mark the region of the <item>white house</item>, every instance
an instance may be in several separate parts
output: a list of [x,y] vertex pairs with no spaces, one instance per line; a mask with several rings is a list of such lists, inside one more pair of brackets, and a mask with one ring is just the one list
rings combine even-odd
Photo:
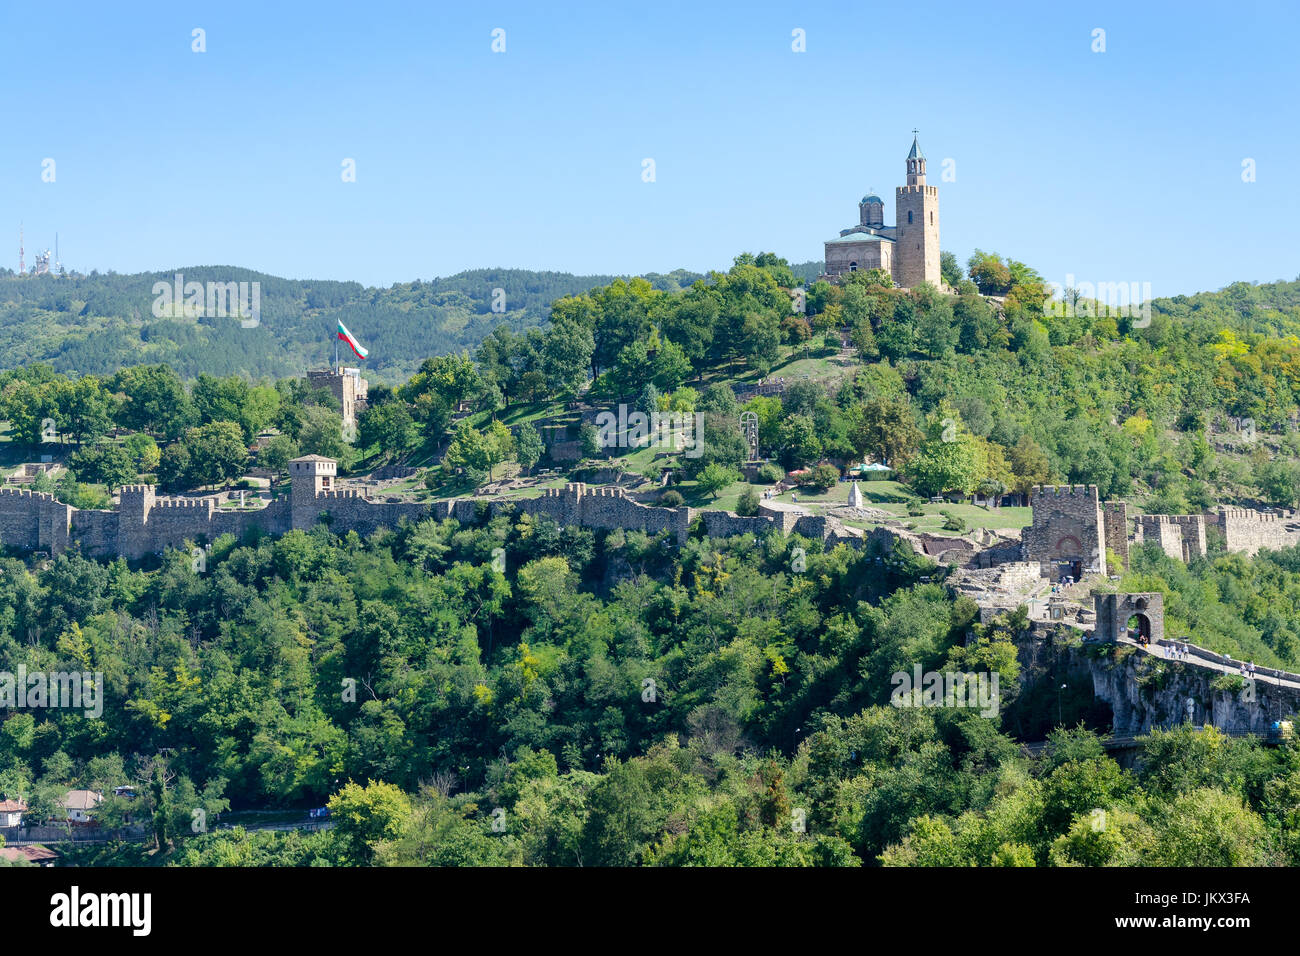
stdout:
[[102,794],[88,790],[69,790],[61,802],[66,811],[66,821],[73,823],[92,823],[91,811],[103,800]]
[[20,827],[22,815],[27,809],[27,804],[21,799],[15,800],[8,799],[0,801],[0,827]]

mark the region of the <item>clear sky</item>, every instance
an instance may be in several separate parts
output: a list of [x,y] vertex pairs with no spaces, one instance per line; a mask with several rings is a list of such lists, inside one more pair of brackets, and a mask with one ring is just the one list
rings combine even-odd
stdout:
[[[794,262],[822,259],[822,242],[857,221],[857,200],[871,188],[885,197],[887,224],[915,126],[940,195],[942,246],[964,260],[976,246],[1029,262],[1051,281],[1151,282],[1155,297],[1219,288],[1231,281],[1293,279],[1300,273],[1300,59],[1294,50],[1300,19],[1295,3],[709,3],[454,3],[421,2],[5,3],[0,11],[0,232],[3,265],[16,269],[19,220],[26,224],[27,262],[58,233],[66,266],[129,272],[205,264],[238,265],[288,277],[350,279],[382,285],[494,265],[599,274],[725,268],[739,252],[772,250]],[[192,52],[194,28],[205,30],[206,53]],[[806,53],[791,50],[796,28],[806,32]],[[342,181],[344,159],[355,160],[356,182]],[[491,50],[496,28],[505,30],[505,53]],[[54,159],[54,183],[41,181],[45,159]],[[1245,159],[1254,160],[1256,181],[1242,182]],[[646,158],[655,162],[655,182],[642,181]],[[1093,52],[1097,28],[1105,30],[1105,52]]]

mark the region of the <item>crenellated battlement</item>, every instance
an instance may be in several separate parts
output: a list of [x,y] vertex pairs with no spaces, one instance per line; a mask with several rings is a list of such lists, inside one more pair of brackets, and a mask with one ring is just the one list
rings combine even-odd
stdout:
[[368,500],[363,492],[353,489],[340,489],[338,490],[325,491],[319,492],[316,496],[316,500],[352,500],[357,499],[364,500]]
[[1244,508],[1232,508],[1220,506],[1215,513],[1220,519],[1242,520],[1263,523],[1274,522],[1279,523],[1283,520],[1281,515],[1274,513],[1266,513]]
[[1068,498],[1085,498],[1096,501],[1100,501],[1097,485],[1036,485],[1031,487],[1030,494],[1031,500],[1037,497]]
[[55,497],[52,493],[46,492],[39,492],[24,488],[13,488],[5,487],[0,489],[0,495],[26,498],[43,501],[56,501]]
[[153,509],[183,509],[212,511],[217,503],[211,498],[193,498],[168,497],[164,498],[155,498],[153,502]]
[[[511,510],[550,517],[560,524],[608,530],[636,530],[651,534],[667,533],[679,544],[686,543],[696,512],[691,507],[663,508],[636,501],[621,487],[588,487],[583,481],[546,489],[534,498],[426,502],[373,500],[360,489],[323,486],[336,462],[318,457],[295,460],[300,474],[289,495],[260,508],[221,509],[217,497],[156,496],[154,485],[134,484],[120,487],[118,509],[108,511],[79,509],[58,502],[53,495],[24,488],[0,488],[0,541],[10,546],[57,553],[77,544],[89,555],[137,560],[173,548],[211,541],[227,533],[238,538],[255,529],[270,535],[314,527],[326,511],[334,532],[372,534],[376,529],[429,518],[473,521],[485,511]],[[708,533],[717,536],[762,532],[770,528],[790,532],[770,516],[742,517],[725,512],[704,512]],[[826,519],[802,517],[798,532],[826,540],[852,538]]]
[[1166,524],[1182,526],[1195,526],[1203,523],[1203,517],[1199,515],[1140,515],[1137,520],[1144,524]]

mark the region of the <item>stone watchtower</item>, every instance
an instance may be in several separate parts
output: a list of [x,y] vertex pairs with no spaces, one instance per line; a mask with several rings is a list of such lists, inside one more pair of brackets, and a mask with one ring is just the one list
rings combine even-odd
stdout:
[[893,252],[893,276],[896,286],[910,289],[925,280],[941,287],[939,231],[938,188],[926,184],[926,160],[914,134],[914,141],[906,160],[906,185],[896,187],[896,236]]
[[368,383],[361,377],[359,369],[339,367],[335,368],[309,371],[307,377],[309,384],[314,388],[326,389],[340,402],[344,436],[349,437],[355,432],[358,414],[366,408],[368,395]]
[[308,455],[289,461],[291,483],[291,528],[306,530],[316,525],[323,507],[316,499],[321,493],[335,490],[337,475],[337,461],[318,455]]
[[1067,574],[1079,581],[1087,573],[1106,574],[1104,519],[1096,485],[1078,486],[1033,486],[1030,493],[1032,524],[1022,532],[1022,561],[1040,561],[1044,575],[1054,580],[1061,574]]

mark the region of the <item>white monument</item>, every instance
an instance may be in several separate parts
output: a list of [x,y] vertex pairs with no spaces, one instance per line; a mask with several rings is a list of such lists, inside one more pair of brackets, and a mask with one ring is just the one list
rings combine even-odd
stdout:
[[848,507],[859,509],[864,507],[863,497],[857,481],[852,483],[848,498]]

